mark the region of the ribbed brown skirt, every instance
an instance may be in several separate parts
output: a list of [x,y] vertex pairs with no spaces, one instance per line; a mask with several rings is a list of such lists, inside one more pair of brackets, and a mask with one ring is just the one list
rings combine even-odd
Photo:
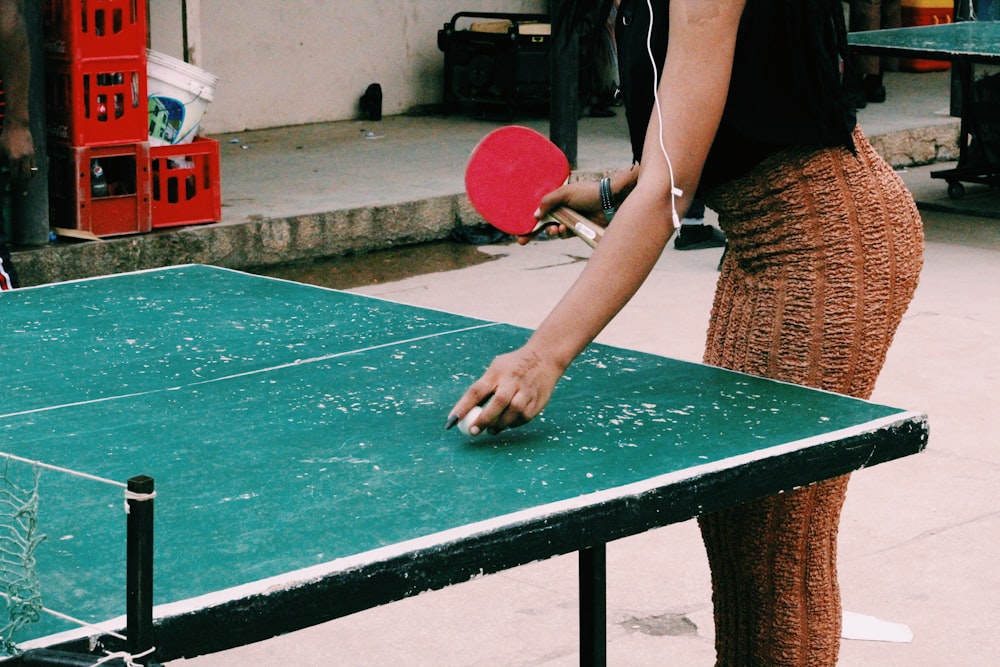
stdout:
[[[869,398],[895,332],[915,290],[922,263],[922,224],[911,196],[895,172],[877,155],[860,131],[855,131],[856,156],[844,149],[774,154],[748,175],[708,193],[706,204],[717,212],[729,242],[714,301],[704,359],[709,364],[864,398]],[[723,667],[833,666],[837,663],[841,626],[840,596],[836,572],[837,531],[848,479],[844,476],[700,518],[700,524],[712,573],[718,666]]]

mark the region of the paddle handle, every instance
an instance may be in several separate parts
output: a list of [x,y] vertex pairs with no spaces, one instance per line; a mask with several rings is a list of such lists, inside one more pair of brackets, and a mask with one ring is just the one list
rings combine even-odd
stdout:
[[560,224],[564,225],[578,236],[591,247],[595,248],[603,236],[605,230],[601,226],[579,213],[567,207],[560,207],[551,211],[548,215]]

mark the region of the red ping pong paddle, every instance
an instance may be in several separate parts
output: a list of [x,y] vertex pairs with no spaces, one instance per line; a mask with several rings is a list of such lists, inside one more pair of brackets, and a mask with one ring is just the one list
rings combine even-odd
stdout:
[[550,212],[549,217],[541,221],[535,219],[534,214],[542,197],[565,183],[570,173],[569,163],[563,152],[553,143],[537,131],[521,126],[507,126],[491,131],[472,150],[465,174],[466,191],[473,206],[487,222],[506,233],[519,236],[531,235],[548,225],[558,223],[566,226],[593,248],[604,234],[601,226],[569,208],[561,207]]

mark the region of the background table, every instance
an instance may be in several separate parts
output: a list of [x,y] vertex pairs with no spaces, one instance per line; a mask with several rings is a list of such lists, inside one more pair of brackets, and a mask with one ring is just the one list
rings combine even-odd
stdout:
[[848,41],[853,51],[861,53],[950,61],[958,78],[961,115],[958,164],[956,168],[932,172],[931,177],[947,180],[949,197],[958,199],[964,195],[964,182],[992,185],[1000,184],[1000,99],[994,99],[1000,92],[1000,86],[993,85],[992,94],[983,99],[975,99],[973,85],[974,64],[1000,64],[1000,21],[965,21],[956,23],[848,33]]
[[[604,620],[599,576],[605,542],[916,452],[926,444],[926,420],[921,414],[700,365],[594,344],[570,367],[552,403],[533,424],[493,437],[468,438],[443,428],[450,406],[493,355],[519,345],[530,332],[521,328],[212,267],[184,266],[0,293],[7,390],[0,421],[5,453],[43,462],[41,467],[9,460],[7,478],[39,476],[38,529],[47,535],[35,553],[44,606],[109,630],[124,627],[125,520],[119,484],[141,473],[155,478],[155,645],[161,661],[234,647],[552,555],[583,551],[584,661],[600,662]],[[87,638],[100,632],[45,615],[15,638],[25,646],[87,651]]]

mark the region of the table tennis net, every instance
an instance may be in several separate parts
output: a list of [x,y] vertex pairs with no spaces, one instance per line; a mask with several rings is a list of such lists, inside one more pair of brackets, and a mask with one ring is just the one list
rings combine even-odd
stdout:
[[42,608],[40,585],[36,569],[35,550],[46,537],[38,531],[38,490],[40,470],[37,466],[24,466],[5,460],[2,465],[2,477],[0,481],[0,599],[0,605],[4,606],[0,620],[0,651],[13,656],[19,652],[13,641],[13,637],[20,628],[39,619]]

